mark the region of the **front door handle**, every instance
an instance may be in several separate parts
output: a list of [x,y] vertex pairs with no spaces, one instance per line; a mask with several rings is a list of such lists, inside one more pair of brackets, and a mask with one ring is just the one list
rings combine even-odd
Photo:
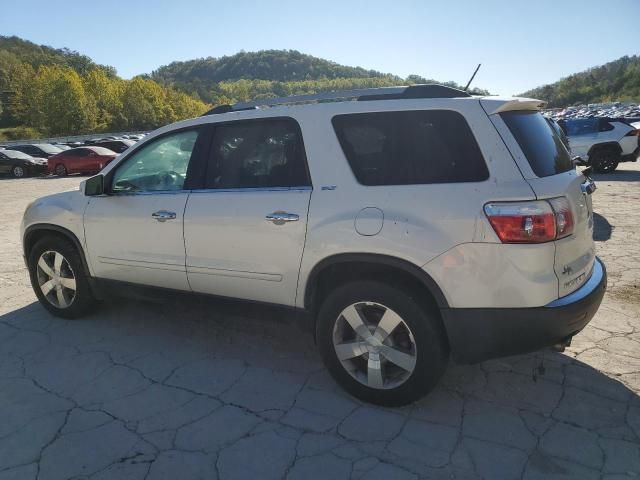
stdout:
[[277,225],[281,225],[287,222],[299,221],[299,215],[280,211],[269,214],[265,216],[266,220],[271,222]]
[[160,211],[155,212],[152,214],[152,218],[153,218],[160,222],[164,222],[167,220],[174,219],[176,218],[176,214],[177,213],[164,210],[160,210]]

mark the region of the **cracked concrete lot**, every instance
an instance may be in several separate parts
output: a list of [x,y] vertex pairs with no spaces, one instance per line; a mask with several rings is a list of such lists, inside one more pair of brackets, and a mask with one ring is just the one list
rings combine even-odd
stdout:
[[66,321],[52,317],[36,303],[21,256],[19,221],[26,205],[38,196],[77,187],[81,178],[0,180],[0,480],[57,479],[307,479],[470,479],[639,478],[640,472],[640,164],[622,164],[617,172],[596,178],[599,187],[594,196],[597,249],[608,267],[610,287],[599,313],[564,354],[546,352],[491,361],[475,366],[450,366],[440,386],[424,400],[401,409],[383,409],[360,403],[341,391],[326,374],[310,337],[291,326],[281,313],[262,307],[245,307],[210,301],[148,303],[125,300],[111,301],[86,320]]

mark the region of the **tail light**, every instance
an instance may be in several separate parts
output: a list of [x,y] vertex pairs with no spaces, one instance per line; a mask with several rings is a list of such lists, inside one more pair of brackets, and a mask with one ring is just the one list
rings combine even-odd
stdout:
[[570,205],[566,197],[560,197],[549,200],[549,202],[554,212],[556,221],[556,226],[557,238],[563,238],[572,234],[574,229],[574,220]]
[[635,129],[630,131],[624,136],[635,136],[640,137],[640,129]]
[[488,219],[502,243],[542,243],[569,236],[573,231],[574,224],[573,215],[569,203],[566,198],[560,197],[549,201],[499,202],[486,204],[484,209]]

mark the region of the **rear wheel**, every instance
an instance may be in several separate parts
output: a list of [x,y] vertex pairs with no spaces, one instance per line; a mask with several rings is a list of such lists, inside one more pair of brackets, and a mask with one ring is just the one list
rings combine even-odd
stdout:
[[55,168],[55,172],[57,176],[66,176],[67,174],[67,170],[64,164],[57,164]]
[[618,166],[620,159],[620,154],[616,151],[612,149],[604,149],[594,152],[591,156],[590,161],[593,168],[597,173],[609,173],[614,171]]
[[67,239],[51,235],[43,238],[36,243],[30,251],[28,261],[31,284],[38,299],[44,308],[53,314],[65,318],[79,318],[90,310],[97,303],[91,291],[87,276],[80,255],[74,246]]
[[378,281],[356,281],[339,287],[328,295],[319,310],[316,331],[319,348],[323,359],[330,373],[343,388],[356,397],[372,403],[388,406],[397,406],[411,403],[427,393],[435,386],[445,370],[448,357],[448,347],[438,315],[424,307],[412,294]]
[[26,177],[27,173],[26,169],[22,166],[17,165],[12,167],[11,172],[12,176],[15,178],[21,178]]

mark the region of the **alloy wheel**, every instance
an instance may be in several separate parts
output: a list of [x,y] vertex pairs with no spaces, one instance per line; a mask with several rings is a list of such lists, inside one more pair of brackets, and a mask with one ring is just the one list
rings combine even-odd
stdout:
[[60,164],[59,164],[55,167],[55,171],[56,175],[61,176],[65,176],[67,173],[66,167],[64,165]]
[[40,257],[37,264],[37,276],[38,284],[44,297],[54,306],[62,309],[67,308],[74,302],[76,295],[76,280],[75,275],[68,260],[61,254],[55,251],[45,251]]
[[17,178],[21,178],[25,176],[25,171],[23,167],[19,166],[14,166],[12,170],[12,172],[13,176]]
[[417,348],[413,333],[405,321],[393,310],[381,304],[373,302],[359,302],[350,305],[343,310],[335,322],[333,332],[333,344],[336,355],[345,370],[360,383],[371,388],[380,389],[391,389],[402,385],[411,375],[416,368]]

